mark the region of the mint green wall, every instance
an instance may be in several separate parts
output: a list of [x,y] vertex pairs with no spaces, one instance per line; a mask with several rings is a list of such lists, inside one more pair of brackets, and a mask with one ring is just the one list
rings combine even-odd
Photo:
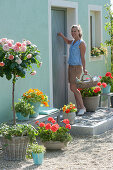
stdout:
[[[89,63],[88,46],[88,40],[89,42],[88,37],[88,4],[91,5],[101,5],[102,7],[102,19],[103,27],[102,25],[103,33],[103,44],[107,38],[108,40],[109,38],[109,37],[105,31],[104,27],[106,22],[107,22],[104,17],[106,16],[106,11],[104,5],[106,4],[110,4],[110,0],[71,0],[73,2],[78,2],[78,24],[80,24],[82,28],[83,32],[83,38],[85,41],[87,46],[86,53],[86,67],[88,71],[91,75],[103,75],[107,72],[105,71],[111,71],[111,64],[110,66],[111,60],[109,55],[107,58],[107,64],[105,64],[105,59],[98,61],[100,60],[94,61],[90,61]],[[68,0],[66,0],[68,1],[70,0]]]
[[[19,96],[20,98],[23,93],[24,92],[30,88],[38,88],[48,95],[49,95],[49,64],[48,57],[49,59],[48,50],[49,50],[48,45],[48,1],[42,0],[9,0],[0,0],[0,38],[1,38],[5,37],[10,39],[14,39],[15,43],[16,41],[20,41],[23,39],[27,39],[31,41],[33,43],[37,45],[40,51],[40,55],[42,59],[43,64],[41,68],[36,68],[37,74],[33,76],[28,75],[26,79],[20,79],[16,82],[15,99],[16,102]],[[4,78],[0,78],[0,122],[12,119],[12,113],[11,109],[12,95],[11,97],[12,91],[12,85],[11,81],[6,80],[5,77]]]
[[[48,23],[48,0],[0,0],[0,38],[7,37],[5,38],[14,39],[16,43],[16,41],[20,41],[20,43],[22,39],[27,39],[31,41],[32,43],[36,44],[41,52],[40,55],[42,59],[43,64],[41,68],[39,69],[36,68],[37,74],[36,76],[32,76],[32,78],[28,73],[26,79],[19,79],[16,83],[15,97],[15,101],[27,90],[30,88],[38,88],[48,95],[49,97],[50,93],[49,84],[50,84],[49,79],[49,50]],[[0,78],[0,122],[13,119],[12,118],[12,113],[11,109],[12,95],[11,97],[12,91],[12,85],[11,81],[6,80],[4,76],[4,78]],[[109,3],[110,0],[66,0],[69,1],[78,2],[78,21],[82,28],[83,29],[84,39],[88,47],[88,4],[103,5],[103,23],[105,23],[106,22],[104,18],[105,15],[104,4]],[[104,74],[106,71],[105,61],[103,60],[101,61],[89,62],[88,55],[88,50],[87,48],[86,57],[86,63],[88,71],[93,75],[98,74]],[[108,38],[107,34],[104,30],[104,24],[103,26],[103,42]],[[108,62],[109,64],[110,59],[109,57]]]
[[107,31],[106,33],[104,28],[106,21],[104,17],[106,16],[106,11],[104,5],[110,2],[108,1],[110,0],[86,0],[82,1],[84,0],[79,0],[78,11],[79,11],[78,18],[79,23],[83,29],[83,37],[86,42],[87,46],[86,57],[86,66],[88,70],[91,75],[103,75],[107,72],[105,71],[111,71],[111,67],[110,64],[111,60],[109,56],[107,60],[107,64],[106,66],[104,58],[103,60],[92,61],[89,61],[88,48],[88,23],[87,25],[88,21],[88,5],[86,4],[93,5],[101,5],[102,7],[102,22],[103,24],[102,28],[103,32],[102,36],[103,38],[103,42],[104,44],[105,40],[109,38],[107,34]]

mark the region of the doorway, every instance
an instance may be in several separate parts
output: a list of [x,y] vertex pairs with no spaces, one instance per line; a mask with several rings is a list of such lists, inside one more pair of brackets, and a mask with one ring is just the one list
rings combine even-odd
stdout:
[[66,50],[67,45],[65,44],[63,39],[57,35],[58,32],[62,32],[66,37],[66,9],[54,8],[52,8],[51,13],[51,21],[52,29],[51,27],[52,33],[52,63],[53,87],[53,106],[57,108],[61,108],[64,104],[67,104],[68,100],[68,90],[67,73],[67,59],[66,54],[67,48]]

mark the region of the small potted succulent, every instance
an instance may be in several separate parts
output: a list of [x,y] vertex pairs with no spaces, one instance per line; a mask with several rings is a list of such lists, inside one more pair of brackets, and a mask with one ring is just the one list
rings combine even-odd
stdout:
[[35,113],[34,109],[34,105],[33,107],[30,103],[25,102],[23,99],[19,99],[20,101],[16,103],[15,102],[15,107],[16,115],[19,121],[20,120],[29,120],[29,116],[31,113],[31,115]]
[[42,164],[44,158],[44,154],[46,150],[46,148],[42,145],[37,144],[39,143],[34,143],[29,146],[29,151],[31,152],[34,164],[38,165]]
[[71,103],[71,102],[68,104],[63,106],[61,110],[63,111],[63,119],[69,119],[70,123],[70,124],[74,124],[74,120],[76,115],[77,109],[75,106],[76,105]]
[[30,114],[30,117],[37,117],[39,113],[40,104],[42,107],[44,105],[46,107],[50,106],[48,104],[49,100],[48,99],[48,95],[47,97],[44,93],[43,95],[43,92],[38,89],[30,89],[24,93],[22,97],[24,101],[27,101],[25,102],[29,103],[34,106],[34,111],[37,113],[33,114]]
[[63,121],[63,125],[61,126],[58,125],[55,120],[51,117],[49,117],[48,120],[49,123],[42,123],[44,122],[39,123],[39,121],[36,121],[35,124],[39,126],[37,128],[38,132],[38,136],[41,141],[46,148],[47,149],[61,149],[67,146],[67,144],[72,138],[69,132],[70,128],[71,130],[71,124],[70,126],[69,121],[68,119],[64,119]]

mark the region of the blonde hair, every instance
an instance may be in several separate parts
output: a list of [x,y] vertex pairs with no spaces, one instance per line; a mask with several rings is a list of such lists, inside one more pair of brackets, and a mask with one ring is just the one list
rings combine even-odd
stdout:
[[73,25],[72,24],[71,29],[73,28],[77,28],[77,29],[79,32],[79,37],[82,38],[82,34],[83,36],[82,31],[82,30],[80,25]]

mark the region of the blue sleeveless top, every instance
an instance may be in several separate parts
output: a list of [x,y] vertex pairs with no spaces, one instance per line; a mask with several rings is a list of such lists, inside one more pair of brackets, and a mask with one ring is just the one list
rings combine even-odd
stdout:
[[68,63],[70,65],[82,65],[81,59],[80,48],[79,47],[81,43],[83,40],[77,40],[73,46],[74,41],[75,40],[73,40],[70,46],[69,52],[69,56]]

